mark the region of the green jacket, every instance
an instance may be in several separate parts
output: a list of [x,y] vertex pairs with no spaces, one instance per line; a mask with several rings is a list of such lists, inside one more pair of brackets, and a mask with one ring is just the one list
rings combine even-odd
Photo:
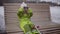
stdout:
[[[31,18],[33,14],[31,9],[29,7],[28,12],[28,14],[25,14],[23,11],[25,10],[23,8],[19,8],[18,11],[17,15],[18,15],[20,26],[22,30],[23,30],[25,34],[27,33],[32,34],[32,27],[35,25],[31,22],[30,18]],[[37,30],[37,32],[38,32],[38,31]]]

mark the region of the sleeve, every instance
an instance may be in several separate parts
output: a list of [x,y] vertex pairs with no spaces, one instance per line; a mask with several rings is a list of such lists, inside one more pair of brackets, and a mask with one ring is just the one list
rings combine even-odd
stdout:
[[29,18],[32,17],[33,14],[31,9],[29,7]]
[[23,14],[22,15],[23,11],[23,8],[19,8],[17,14],[19,18],[21,18]]
[[31,29],[32,28],[35,26],[34,23],[33,24],[30,20],[28,24],[30,25]]

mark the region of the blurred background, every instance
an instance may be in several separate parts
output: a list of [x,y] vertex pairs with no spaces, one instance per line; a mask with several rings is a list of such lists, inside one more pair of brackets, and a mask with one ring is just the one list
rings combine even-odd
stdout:
[[39,31],[43,34],[60,34],[60,0],[0,0],[0,19],[1,17],[0,22],[0,30],[2,34],[3,32],[3,34],[7,32],[7,34],[23,34],[23,32],[19,27],[19,21],[17,15],[18,7],[19,9],[20,5],[23,1],[27,4],[28,4],[28,6],[32,9],[33,13],[33,15],[31,19],[31,20],[37,27],[39,25],[40,26]]

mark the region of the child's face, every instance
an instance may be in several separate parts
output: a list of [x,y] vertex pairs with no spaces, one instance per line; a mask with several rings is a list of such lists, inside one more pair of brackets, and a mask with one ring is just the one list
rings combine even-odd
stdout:
[[28,7],[24,7],[24,11],[27,11],[28,9]]

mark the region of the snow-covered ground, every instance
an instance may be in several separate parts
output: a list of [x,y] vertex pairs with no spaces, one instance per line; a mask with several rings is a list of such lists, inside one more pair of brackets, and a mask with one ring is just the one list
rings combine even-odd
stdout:
[[50,7],[51,19],[53,22],[60,24],[60,7],[56,6],[52,7]]
[[0,6],[0,32],[4,32],[5,30],[5,25],[4,14],[4,7],[2,6]]
[[34,1],[38,2],[36,1],[40,2],[45,1],[46,2],[50,2],[60,4],[60,0],[26,0],[29,1]]
[[60,0],[41,0],[39,1],[43,1],[50,2],[60,4]]

